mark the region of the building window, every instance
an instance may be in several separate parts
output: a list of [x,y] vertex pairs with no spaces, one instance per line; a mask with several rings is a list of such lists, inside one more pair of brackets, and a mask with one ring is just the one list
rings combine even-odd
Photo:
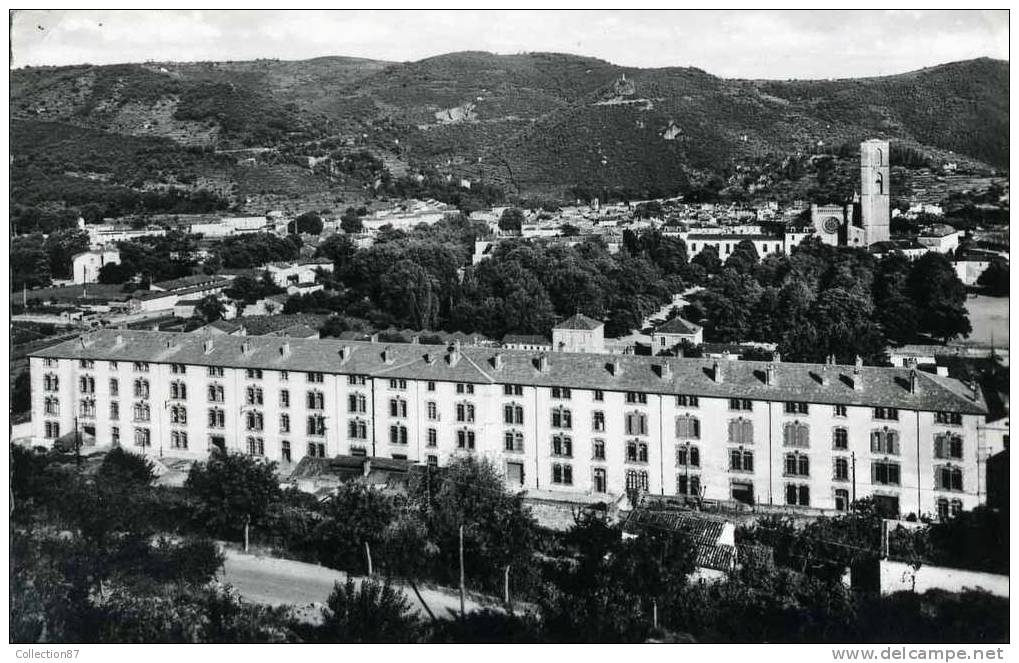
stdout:
[[247,379],[259,379],[259,380],[263,378],[263,373],[262,369],[246,369],[245,375]]
[[324,374],[320,372],[309,372],[306,374],[307,382],[312,383],[324,383]]
[[457,383],[455,390],[457,394],[474,394],[474,385],[465,383]]
[[[326,447],[325,443],[319,442],[309,442],[307,446],[308,451],[307,455],[311,457],[326,458]],[[359,449],[351,448],[351,455],[360,456],[365,456],[366,454],[365,449]]]
[[366,376],[360,375],[348,375],[348,385],[360,385],[362,386],[366,384]]
[[288,440],[283,440],[281,443],[281,455],[282,461],[288,463],[292,462],[292,458],[291,445]]
[[594,439],[593,442],[593,460],[605,460],[605,441],[601,439]]
[[572,420],[571,409],[560,407],[552,410],[551,417],[551,424],[553,428],[572,429]]
[[208,400],[211,402],[224,402],[224,389],[222,385],[208,385]]
[[438,456],[434,455],[428,455],[426,458],[427,467],[432,468],[438,468]]
[[46,438],[53,439],[60,437],[60,426],[58,422],[52,421],[46,421],[44,424],[45,433],[44,434]]
[[834,503],[836,511],[845,512],[849,510],[850,504],[850,495],[848,489],[834,489]]
[[475,422],[475,408],[473,404],[467,403],[458,403],[456,406],[456,420],[459,422]]
[[310,435],[321,436],[325,435],[326,430],[325,417],[321,415],[312,415],[307,418],[307,434]]
[[111,441],[113,446],[120,446],[120,428],[117,426],[112,426],[111,429]]
[[247,437],[246,440],[248,454],[252,456],[264,456],[264,439],[260,437]]
[[552,398],[557,399],[562,399],[567,400],[571,399],[571,389],[567,387],[551,387],[551,394]]
[[900,485],[900,468],[899,463],[887,461],[876,461],[872,463],[872,483],[883,485]]
[[603,468],[594,468],[592,475],[593,492],[598,493],[607,493],[607,471]]
[[809,456],[797,452],[785,455],[784,476],[798,476],[809,477]]
[[280,433],[290,433],[290,418],[289,414],[280,414]]
[[938,459],[946,459],[961,460],[963,457],[963,440],[961,436],[948,433],[936,435],[934,439],[934,457]]
[[149,372],[149,364],[146,362],[134,362],[133,367],[135,372]]
[[847,481],[849,478],[849,461],[843,457],[836,457],[833,462],[833,479],[837,481]]
[[937,468],[935,473],[936,481],[936,487],[940,490],[963,491],[963,474],[961,468],[952,466],[942,466]]
[[632,403],[647,404],[647,394],[640,392],[626,392],[626,403]]
[[935,416],[936,423],[948,425],[962,425],[962,414],[955,412],[950,412],[938,411]]
[[51,358],[44,358],[43,363],[44,367],[49,368],[55,368],[58,364],[58,360]]
[[59,415],[59,399],[55,397],[46,397],[44,400],[44,413],[48,415]]
[[90,398],[81,399],[79,406],[79,414],[81,417],[92,418],[96,417],[96,411],[95,400]]
[[428,428],[427,430],[426,443],[428,447],[437,447],[438,436],[437,429],[433,428]]
[[461,449],[473,450],[475,447],[475,435],[474,430],[462,429],[457,431],[457,446]]
[[522,385],[518,385],[506,384],[504,387],[504,396],[523,396],[523,389]]
[[439,419],[438,414],[438,410],[437,403],[433,401],[430,401],[426,403],[427,418],[432,421],[436,421]]
[[407,390],[407,379],[390,379],[389,384],[391,389]]
[[149,428],[134,428],[134,442],[136,446],[147,447],[151,445],[151,436]]
[[395,399],[390,399],[389,406],[390,416],[393,417],[407,418],[407,400],[400,398]]
[[604,432],[606,427],[605,420],[605,416],[604,412],[600,411],[594,411],[592,417],[592,430],[599,432]]
[[390,426],[390,444],[397,444],[406,445],[408,442],[408,434],[406,426],[399,424]]
[[729,471],[752,472],[754,468],[753,452],[742,449],[731,449],[729,455]]
[[800,484],[786,484],[786,504],[793,506],[810,506],[809,486]]
[[361,419],[352,419],[348,421],[348,437],[352,439],[367,439],[367,423]]
[[290,408],[290,393],[288,389],[284,389],[280,391],[280,406],[286,408]]
[[696,497],[700,496],[700,477],[697,475],[688,475],[682,474],[677,476],[677,494],[687,496]]
[[680,407],[699,408],[699,397],[691,395],[676,395],[676,405]]
[[753,401],[746,399],[741,399],[733,398],[729,400],[729,410],[746,411],[751,411],[753,408]]
[[648,446],[646,443],[635,440],[631,440],[626,443],[626,462],[648,462]]
[[604,392],[601,390],[594,390],[593,394],[593,400],[596,401],[604,401]]
[[809,426],[801,422],[792,422],[783,425],[783,444],[788,447],[809,448]]
[[847,406],[843,405],[835,405],[833,409],[834,409],[834,416],[839,417],[847,417]]
[[874,419],[883,420],[898,420],[898,409],[889,407],[876,407],[873,411]]
[[150,389],[149,388],[149,382],[144,379],[136,379],[134,382],[134,398],[149,398]]
[[552,468],[552,483],[562,485],[572,485],[572,466],[568,464],[553,463]]
[[809,408],[808,403],[804,402],[786,402],[784,405],[784,410],[786,414],[808,414]]
[[899,438],[897,431],[885,429],[872,431],[871,436],[871,452],[876,454],[899,455],[900,451]]
[[753,423],[749,420],[741,418],[729,421],[729,442],[733,444],[746,445],[753,444]]
[[552,442],[552,456],[572,457],[572,441],[571,437],[561,434],[553,435]]
[[632,412],[625,415],[625,430],[627,435],[647,435],[647,417],[645,413]]
[[207,370],[207,375],[210,377],[215,377],[222,378],[224,375],[224,371],[223,367],[209,366]]
[[262,405],[264,401],[262,388],[253,386],[248,386],[246,389],[246,403],[249,405]]
[[504,405],[504,424],[511,425],[522,425],[524,422],[524,411],[522,406],[515,404]]
[[844,450],[848,449],[848,431],[846,428],[838,427],[833,430],[833,448],[837,450]]
[[364,394],[358,393],[353,393],[348,395],[348,411],[355,413],[366,413],[366,398]]
[[686,444],[684,445],[677,445],[676,454],[676,464],[680,466],[700,467],[699,447]]
[[289,379],[289,372],[285,370],[284,371],[280,371],[280,381],[288,381]]
[[208,409],[208,428],[225,428],[225,413],[223,409],[217,408]]
[[698,418],[687,415],[676,417],[676,437],[680,439],[700,439],[700,426]]
[[187,411],[185,406],[181,405],[175,405],[170,408],[170,422],[176,424],[187,424]]
[[174,381],[170,383],[170,399],[175,400],[187,400],[187,386],[184,382],[178,381]]
[[504,434],[504,450],[510,452],[524,452],[524,437],[522,432],[518,431],[506,431]]
[[188,449],[188,435],[186,431],[181,431],[175,430],[171,431],[170,438],[171,447],[178,449]]
[[186,374],[186,367],[184,364],[180,364],[173,363],[171,366],[171,374]]
[[90,394],[95,392],[95,381],[94,377],[88,376],[83,376],[79,378],[79,392],[86,394]]
[[627,492],[640,491],[647,491],[649,486],[648,476],[648,472],[643,470],[627,470],[625,483]]
[[426,390],[430,392],[434,392],[436,390],[436,386],[434,381],[428,381],[426,385]]
[[59,379],[57,375],[53,374],[44,374],[44,391],[58,391],[59,387]]
[[264,421],[263,414],[260,412],[248,411],[245,418],[246,424],[246,429],[250,431],[262,431],[264,428]]
[[133,407],[133,420],[137,422],[148,422],[150,419],[150,406],[146,403],[135,403]]
[[110,396],[113,397],[119,396],[119,383],[118,379],[112,378],[109,382],[109,386]]
[[308,391],[306,394],[306,405],[308,410],[324,410],[324,394],[320,391]]

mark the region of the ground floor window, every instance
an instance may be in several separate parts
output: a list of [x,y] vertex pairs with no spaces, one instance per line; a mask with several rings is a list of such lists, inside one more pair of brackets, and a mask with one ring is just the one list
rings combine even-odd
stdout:
[[637,491],[647,491],[649,486],[648,476],[648,472],[640,470],[628,470],[626,474],[626,489],[628,492]]
[[837,511],[844,512],[849,510],[850,502],[849,489],[836,489],[834,492],[834,506]]
[[751,505],[755,503],[754,490],[753,483],[748,481],[733,481],[730,486],[730,494],[732,499],[739,502]]
[[809,486],[801,484],[787,484],[785,490],[786,504],[794,506],[810,506],[810,491]]
[[699,475],[690,475],[682,474],[677,477],[677,494],[682,495],[696,497],[700,496],[700,479]]
[[593,471],[593,490],[597,493],[607,493],[607,471],[603,468],[595,468]]
[[556,463],[552,465],[552,483],[564,485],[572,485],[572,465]]

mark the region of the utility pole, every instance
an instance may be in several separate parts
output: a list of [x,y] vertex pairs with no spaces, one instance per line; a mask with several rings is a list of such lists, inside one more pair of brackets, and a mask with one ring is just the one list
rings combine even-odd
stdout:
[[459,527],[459,559],[460,581],[460,585],[459,589],[460,593],[460,610],[461,618],[465,617],[465,580],[464,561],[463,526],[462,523]]
[[852,504],[850,505],[850,509],[855,512],[856,496],[856,464],[855,451],[851,452],[852,472]]
[[74,446],[75,452],[76,464],[80,469],[81,463],[81,457],[80,453],[81,441],[79,429],[78,424],[78,418],[79,417],[75,416],[74,421],[75,427]]
[[369,542],[365,540],[364,545],[367,562],[368,576],[373,576],[373,568],[371,555],[370,550]]

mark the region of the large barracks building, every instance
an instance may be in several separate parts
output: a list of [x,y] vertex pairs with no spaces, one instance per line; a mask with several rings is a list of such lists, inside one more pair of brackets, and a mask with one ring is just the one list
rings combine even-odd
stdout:
[[845,511],[854,498],[872,497],[887,511],[936,515],[975,507],[985,499],[979,486],[977,427],[987,410],[979,389],[949,378],[905,368],[695,359],[318,340],[105,330],[40,350],[30,358],[33,436],[40,444],[75,434],[87,445],[116,445],[152,456],[203,459],[216,447],[276,460],[285,470],[306,456],[366,455],[393,458],[440,466],[465,453],[488,459],[503,472],[508,486],[567,494],[618,495],[628,490],[749,503]]

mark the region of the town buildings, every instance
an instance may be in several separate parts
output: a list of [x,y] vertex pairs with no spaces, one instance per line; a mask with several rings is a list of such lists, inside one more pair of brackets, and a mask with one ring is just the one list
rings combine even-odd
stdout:
[[77,284],[92,283],[98,282],[99,273],[103,266],[110,264],[120,264],[120,251],[111,247],[78,253],[71,258],[73,282]]
[[617,495],[629,491],[811,509],[846,510],[853,498],[871,497],[888,513],[943,514],[980,505],[977,429],[987,410],[981,391],[952,379],[905,368],[746,362],[580,353],[518,351],[485,347],[442,346],[105,330],[33,352],[30,357],[33,437],[44,444],[78,430],[86,443],[119,445],[151,456],[202,459],[215,447],[270,458],[289,468],[304,457],[376,456],[440,466],[465,453],[491,460],[511,487],[562,494]]

